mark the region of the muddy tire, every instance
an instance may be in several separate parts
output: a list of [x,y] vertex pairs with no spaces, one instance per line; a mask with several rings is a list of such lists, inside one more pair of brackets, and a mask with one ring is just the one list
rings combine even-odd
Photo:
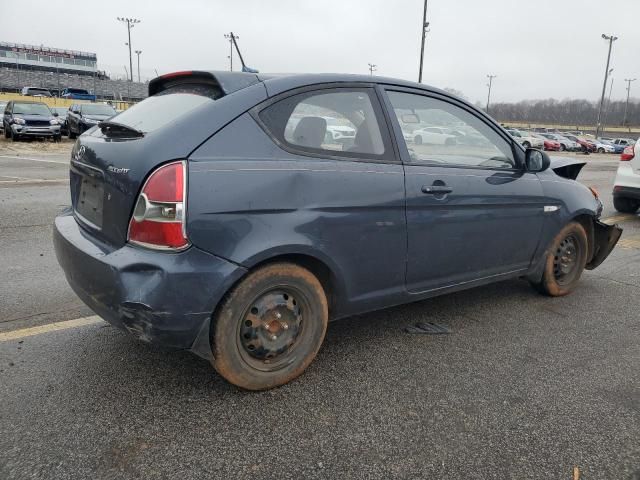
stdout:
[[251,273],[225,297],[213,321],[212,338],[213,365],[220,375],[234,385],[249,390],[264,390],[285,384],[299,376],[314,359],[324,339],[328,320],[328,307],[324,289],[316,277],[309,271],[292,263],[276,263],[261,268]]
[[621,213],[629,213],[634,214],[640,207],[640,200],[630,199],[632,198],[618,197],[617,196],[613,198],[614,209]]
[[551,296],[563,296],[572,292],[578,283],[587,261],[588,247],[587,236],[583,226],[577,222],[570,222],[556,236],[547,250],[543,276],[540,282],[532,282],[532,284],[540,293]]

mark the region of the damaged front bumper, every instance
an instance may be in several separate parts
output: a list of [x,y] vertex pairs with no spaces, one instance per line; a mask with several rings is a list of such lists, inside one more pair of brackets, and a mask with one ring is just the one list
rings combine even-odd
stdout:
[[82,229],[71,214],[67,213],[57,217],[55,221],[53,238],[57,259],[64,271],[69,284],[82,301],[101,317],[113,325],[129,332],[144,341],[181,349],[190,349],[202,357],[210,358],[209,334],[210,320],[215,307],[229,287],[245,273],[243,268],[194,247],[179,253],[156,252],[128,245],[116,250],[98,241]]
[[609,225],[594,219],[593,253],[590,260],[587,264],[585,268],[591,270],[601,265],[611,252],[617,243],[621,235],[623,230],[616,225]]

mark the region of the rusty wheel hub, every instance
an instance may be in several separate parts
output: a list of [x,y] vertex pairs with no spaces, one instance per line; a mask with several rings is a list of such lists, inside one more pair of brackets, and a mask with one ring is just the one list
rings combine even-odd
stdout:
[[256,299],[247,311],[243,319],[239,334],[240,346],[249,357],[263,362],[266,366],[271,365],[275,366],[282,363],[291,352],[301,331],[303,318],[301,306],[291,291],[283,290],[275,290],[267,293]]
[[555,253],[554,260],[554,275],[558,283],[570,282],[573,275],[575,273],[578,262],[578,243],[572,234],[563,240],[558,247]]

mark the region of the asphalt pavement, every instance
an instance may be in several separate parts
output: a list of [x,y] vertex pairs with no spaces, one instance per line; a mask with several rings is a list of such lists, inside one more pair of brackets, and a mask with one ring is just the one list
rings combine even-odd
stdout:
[[[3,266],[0,287],[0,479],[265,478],[640,479],[640,215],[619,215],[612,209],[610,193],[617,162],[615,156],[591,155],[580,180],[599,189],[606,206],[603,216],[625,228],[620,244],[602,267],[584,274],[579,289],[568,297],[553,299],[540,296],[523,281],[509,281],[331,323],[320,355],[304,375],[290,384],[269,392],[246,393],[224,382],[205,361],[185,352],[173,352],[143,344],[96,318],[71,292],[55,260],[51,244],[51,224],[56,213],[69,203],[67,176],[69,144],[9,144],[0,139],[0,260]],[[421,321],[434,321],[451,328],[448,335],[409,335],[403,328]]]

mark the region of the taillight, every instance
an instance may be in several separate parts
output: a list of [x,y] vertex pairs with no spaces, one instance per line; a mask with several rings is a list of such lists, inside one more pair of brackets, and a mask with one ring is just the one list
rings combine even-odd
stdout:
[[633,159],[635,154],[634,150],[634,146],[630,145],[626,147],[625,148],[620,159],[622,161],[629,161]]
[[147,180],[139,194],[129,226],[128,238],[129,242],[150,248],[169,250],[181,250],[189,245],[185,230],[186,208],[186,162],[178,161],[163,166],[154,171]]

